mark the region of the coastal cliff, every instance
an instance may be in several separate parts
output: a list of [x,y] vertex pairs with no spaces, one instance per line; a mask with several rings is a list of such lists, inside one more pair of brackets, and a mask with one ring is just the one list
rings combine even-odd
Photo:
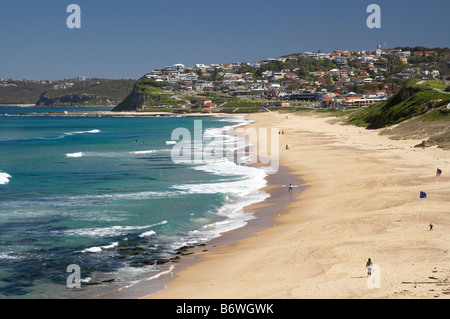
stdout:
[[112,110],[113,112],[130,111],[136,111],[138,107],[142,105],[144,102],[144,96],[140,93],[140,89],[137,85],[137,81],[133,86],[133,88],[129,95],[122,101]]
[[146,108],[157,107],[169,107],[185,103],[188,103],[169,90],[164,90],[168,84],[167,82],[159,82],[143,76],[133,85],[133,88],[130,94],[111,111],[115,112],[126,111],[135,111],[142,107]]
[[110,100],[106,98],[97,97],[96,95],[83,93],[79,94],[75,94],[63,95],[55,97],[50,98],[46,96],[47,92],[48,91],[44,91],[41,95],[36,103],[37,106],[74,106],[85,105],[89,106],[96,105],[108,105],[112,104]]
[[90,80],[68,82],[58,85],[44,91],[39,97],[36,103],[37,106],[90,106],[109,105],[114,106],[124,99],[131,90],[135,81],[133,80],[116,80],[94,79],[88,79]]

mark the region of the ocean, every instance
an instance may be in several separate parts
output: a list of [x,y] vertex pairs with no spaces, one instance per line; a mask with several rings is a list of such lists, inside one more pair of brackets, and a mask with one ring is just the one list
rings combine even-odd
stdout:
[[[106,291],[129,289],[138,283],[149,282],[172,270],[177,264],[171,262],[160,264],[158,260],[174,258],[182,247],[203,244],[227,231],[245,226],[255,216],[243,212],[243,207],[266,199],[269,195],[260,189],[266,185],[267,172],[263,169],[241,163],[227,157],[213,157],[200,161],[174,162],[172,152],[178,141],[172,141],[172,132],[178,128],[194,132],[195,124],[201,122],[202,133],[209,137],[209,144],[216,137],[223,136],[225,129],[250,123],[243,117],[120,117],[78,116],[27,116],[31,113],[47,113],[49,108],[0,106],[0,298],[88,298]],[[51,108],[56,112],[77,110],[81,108]],[[227,143],[236,145],[236,136],[228,136]]]

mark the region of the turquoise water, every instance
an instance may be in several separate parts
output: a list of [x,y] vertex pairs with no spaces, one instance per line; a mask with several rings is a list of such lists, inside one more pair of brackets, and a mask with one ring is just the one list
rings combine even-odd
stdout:
[[[34,112],[34,108],[0,107],[0,298],[81,298],[105,290],[126,286],[157,276],[172,265],[155,265],[158,259],[171,257],[180,247],[191,244],[200,244],[218,236],[221,232],[244,226],[253,216],[242,212],[242,206],[263,200],[268,195],[258,190],[265,185],[265,174],[262,170],[244,165],[238,165],[229,159],[217,158],[199,163],[175,163],[170,155],[172,150],[171,133],[177,128],[186,128],[193,132],[195,118],[177,117],[82,117],[60,116],[10,116]],[[223,127],[245,123],[244,118],[201,118],[202,130],[212,136],[222,134]],[[71,289],[65,284],[69,274],[66,270],[70,264],[77,264],[81,270],[82,289]]]
[[12,106],[0,105],[0,115],[7,116],[12,116],[28,114],[56,113],[75,111],[79,112],[84,111],[108,111],[113,109],[113,107],[86,107],[82,106],[78,107],[60,106],[54,107],[47,107],[25,106]]

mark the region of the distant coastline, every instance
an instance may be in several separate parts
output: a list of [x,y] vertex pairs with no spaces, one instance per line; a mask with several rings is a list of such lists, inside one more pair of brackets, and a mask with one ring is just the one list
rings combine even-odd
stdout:
[[27,107],[32,107],[37,105],[33,104],[16,104],[10,103],[8,104],[0,104],[0,106],[12,106]]
[[100,116],[109,117],[125,117],[129,116],[142,117],[158,117],[162,116],[183,117],[199,117],[222,116],[231,116],[230,114],[214,113],[186,113],[180,114],[168,112],[128,112],[124,111],[122,112],[100,111],[78,111],[60,112],[38,113],[33,113],[21,114],[21,116],[91,116],[96,117]]

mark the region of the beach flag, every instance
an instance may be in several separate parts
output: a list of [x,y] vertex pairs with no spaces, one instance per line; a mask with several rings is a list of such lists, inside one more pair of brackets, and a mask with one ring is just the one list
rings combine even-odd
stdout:
[[426,199],[427,195],[425,191],[420,191],[419,195],[418,204],[417,215],[416,219],[418,222],[419,216],[420,201],[422,198],[422,216],[423,214],[423,200]]
[[440,177],[442,173],[442,170],[438,168],[436,172],[436,190],[435,192],[437,197],[438,189],[438,177]]

